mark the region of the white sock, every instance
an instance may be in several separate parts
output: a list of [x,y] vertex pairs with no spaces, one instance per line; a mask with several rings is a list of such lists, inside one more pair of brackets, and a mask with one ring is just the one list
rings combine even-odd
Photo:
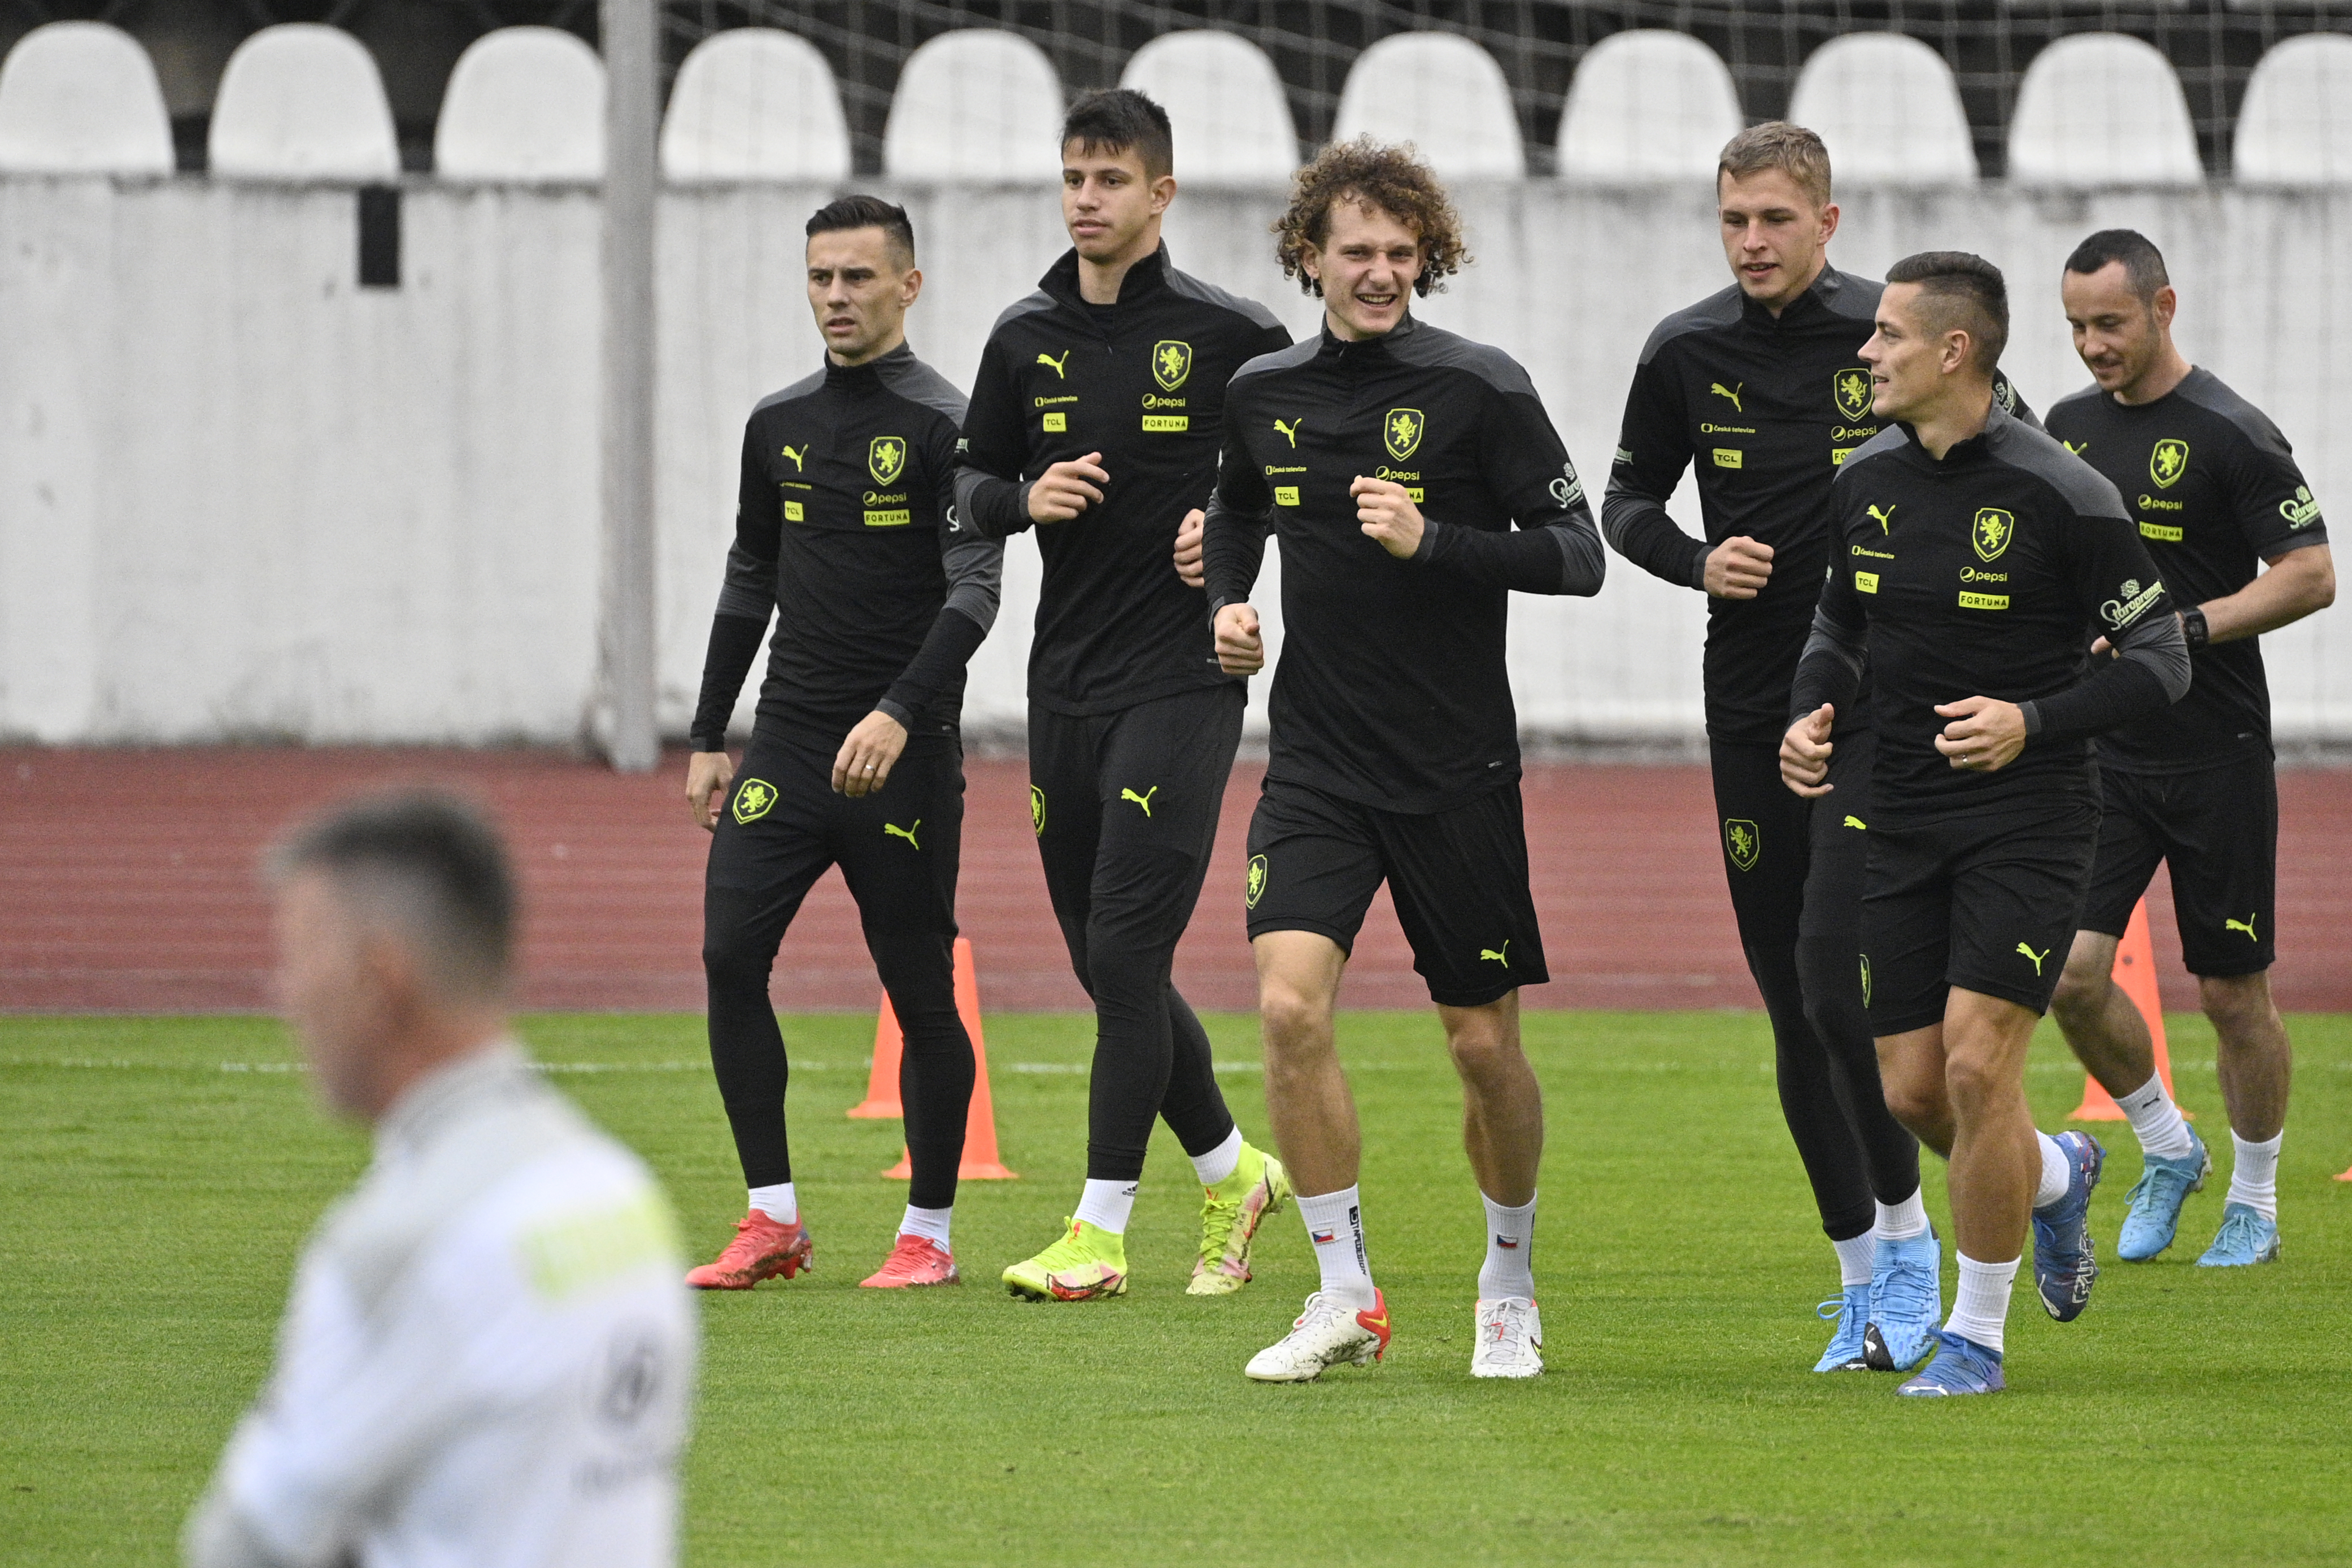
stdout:
[[1879,1241],[1897,1241],[1913,1239],[1928,1232],[1928,1221],[1920,1190],[1916,1189],[1911,1195],[1899,1204],[1891,1205],[1881,1203],[1876,1205],[1877,1219],[1874,1234]]
[[2129,1094],[2116,1097],[2116,1104],[2126,1112],[2145,1155],[2178,1160],[2189,1154],[2193,1146],[2186,1121],[2158,1074],[2152,1073],[2146,1084]]
[[950,1232],[952,1206],[939,1208],[922,1208],[908,1205],[898,1230],[899,1235],[916,1236],[929,1240],[943,1251],[950,1250]]
[[1946,1330],[1997,1352],[2004,1348],[2005,1318],[2021,1258],[2000,1263],[1983,1263],[1958,1254],[1958,1282]]
[[2261,1143],[2251,1142],[2232,1133],[2234,1164],[2225,1203],[2243,1204],[2274,1223],[2276,1218],[2275,1178],[2284,1131]]
[[1191,1157],[1197,1177],[1204,1186],[1214,1186],[1231,1176],[1237,1168],[1243,1142],[1242,1134],[1236,1125],[1218,1146],[1204,1154]]
[[794,1183],[785,1183],[749,1189],[749,1207],[758,1210],[780,1223],[789,1225],[798,1221],[798,1208]]
[[1339,1192],[1297,1198],[1300,1215],[1308,1231],[1320,1272],[1320,1289],[1363,1310],[1375,1306],[1374,1286],[1370,1274],[1360,1208],[1360,1187],[1352,1185]]
[[1534,1195],[1523,1205],[1513,1207],[1500,1205],[1482,1194],[1487,1227],[1487,1251],[1478,1277],[1478,1295],[1481,1300],[1519,1298],[1533,1300],[1535,1293],[1531,1265],[1532,1237],[1537,1200]]
[[2038,1210],[2063,1200],[2071,1187],[2072,1163],[2063,1147],[2050,1135],[2037,1131],[2042,1164],[2039,1184],[2031,1206]]
[[1872,1277],[1874,1260],[1875,1238],[1871,1231],[1866,1231],[1856,1237],[1832,1242],[1839,1262],[1842,1289],[1849,1289],[1868,1283]]
[[1107,1181],[1088,1178],[1085,1183],[1083,1195],[1074,1215],[1076,1219],[1115,1234],[1122,1235],[1127,1227],[1139,1184],[1138,1181]]

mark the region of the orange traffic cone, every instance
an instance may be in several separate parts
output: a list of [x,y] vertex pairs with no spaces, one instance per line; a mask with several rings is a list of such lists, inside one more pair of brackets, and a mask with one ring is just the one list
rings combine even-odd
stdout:
[[2352,1168],[2348,1169],[2333,1179],[2339,1182],[2352,1183]]
[[[972,948],[968,939],[958,938],[954,947],[954,988],[958,1011],[974,1049],[975,1082],[968,1113],[966,1136],[959,1180],[1001,1180],[1018,1179],[1002,1162],[995,1130]],[[874,1061],[866,1100],[848,1113],[852,1116],[875,1118],[904,1114],[898,1089],[898,1071],[903,1050],[903,1038],[886,991],[882,1001]],[[887,1179],[911,1180],[911,1157],[903,1152],[899,1162],[882,1174]]]
[[[2157,1070],[2168,1096],[2174,1092],[2147,908],[2143,899],[2136,907],[2118,947],[2112,976],[2142,1015],[2151,1037]],[[2070,1121],[2122,1121],[2127,1118],[2103,1086],[2086,1073],[2083,1102],[2068,1116]]]

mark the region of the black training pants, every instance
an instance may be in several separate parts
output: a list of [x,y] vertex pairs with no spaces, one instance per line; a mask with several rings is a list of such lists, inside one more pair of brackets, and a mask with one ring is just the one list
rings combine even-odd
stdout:
[[866,941],[903,1034],[900,1088],[912,1176],[908,1201],[917,1207],[943,1208],[954,1200],[975,1070],[971,1046],[955,1005],[953,988],[954,903],[963,801],[961,744],[952,736],[912,738],[882,790],[855,800],[832,792],[829,776],[840,739],[755,733],[719,821],[707,868],[704,952],[711,1057],[748,1186],[761,1187],[792,1180],[783,1107],[789,1075],[785,1047],[768,994],[769,978],[782,936],[816,879],[836,863],[858,907]]
[[1097,1038],[1090,1088],[1087,1178],[1128,1182],[1140,1177],[1154,1117],[1164,1117],[1188,1154],[1203,1154],[1222,1143],[1235,1126],[1214,1079],[1210,1043],[1198,1019],[1171,982],[1174,952],[1195,907],[1213,846],[1223,796],[1240,736],[1246,691],[1235,682],[1144,702],[1113,713],[1079,717],[1031,709],[1029,732],[1033,819],[1049,893],[1076,976],[1097,1005]]
[[1917,1143],[1885,1108],[1873,1038],[1863,1010],[1858,970],[1861,881],[1866,836],[1867,801],[1873,751],[1869,731],[1837,734],[1828,795],[1810,802],[1789,790],[1780,777],[1777,744],[1709,743],[1726,872],[1748,967],[1764,998],[1775,1037],[1777,1081],[1783,1114],[1809,1178],[1826,1234],[1837,1241],[1862,1235],[1874,1224],[1876,1201],[1898,1203],[1918,1188]]

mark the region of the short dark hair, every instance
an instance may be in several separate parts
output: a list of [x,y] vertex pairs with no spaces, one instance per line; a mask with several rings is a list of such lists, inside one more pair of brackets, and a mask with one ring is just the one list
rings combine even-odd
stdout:
[[903,207],[870,195],[842,195],[817,210],[808,220],[805,232],[811,238],[822,233],[876,227],[882,229],[903,271],[914,268],[916,253],[914,234],[908,216]]
[[299,827],[271,852],[267,868],[277,880],[313,871],[327,878],[359,914],[384,919],[410,939],[437,989],[466,1001],[493,998],[503,993],[510,970],[517,898],[508,858],[496,831],[474,809],[438,791],[418,790],[374,796],[338,808]]
[[1937,331],[1961,329],[1969,331],[1973,345],[1971,356],[1979,369],[1989,374],[1996,368],[2009,333],[2010,316],[2004,277],[1997,266],[1974,254],[1956,251],[1932,251],[1914,255],[1899,261],[1885,275],[1887,284],[1919,284]]
[[2169,284],[2168,275],[2160,250],[2142,234],[2129,229],[2108,229],[2093,234],[2081,242],[2066,259],[2065,271],[2086,275],[2095,273],[2113,263],[2123,263],[2133,290],[2144,304],[2152,306],[2158,290]]
[[1461,218],[1434,174],[1411,143],[1390,145],[1376,142],[1368,132],[1351,141],[1331,142],[1295,175],[1288,206],[1274,226],[1277,259],[1286,276],[1297,279],[1304,291],[1319,296],[1323,289],[1304,267],[1307,252],[1319,251],[1329,237],[1332,207],[1346,200],[1386,213],[1416,234],[1424,263],[1412,286],[1424,298],[1471,260],[1465,247]]
[[1069,110],[1062,125],[1060,147],[1077,141],[1082,152],[1116,154],[1132,150],[1139,156],[1148,180],[1173,174],[1173,132],[1166,110],[1148,96],[1132,89],[1119,88],[1086,92]]

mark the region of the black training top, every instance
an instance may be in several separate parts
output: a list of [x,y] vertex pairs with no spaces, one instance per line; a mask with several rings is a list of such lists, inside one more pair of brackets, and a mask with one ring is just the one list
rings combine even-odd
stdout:
[[953,504],[954,460],[964,399],[905,345],[864,366],[827,368],[760,402],[745,427],[736,535],[716,614],[692,734],[697,750],[721,750],[728,721],[772,609],[780,611],[758,709],[757,728],[836,742],[872,710],[887,712],[916,735],[955,732],[969,660],[995,618],[1003,548],[960,523]]
[[[1282,544],[1283,647],[1272,688],[1270,774],[1363,804],[1408,815],[1441,812],[1519,775],[1516,717],[1506,664],[1507,591],[1590,595],[1601,585],[1606,559],[1577,476],[1526,372],[1506,353],[1408,318],[1386,338],[1353,342],[1323,334],[1244,365],[1228,390],[1225,447],[1206,527],[1203,561],[1211,611],[1249,597],[1269,523]],[[1414,557],[1400,561],[1362,532],[1350,487],[1359,475],[1398,481],[1423,510],[1426,532]]]
[[[1603,511],[1609,543],[1640,567],[1677,584],[1703,590],[1706,558],[1725,539],[1745,535],[1774,549],[1770,576],[1752,600],[1710,598],[1704,669],[1706,733],[1731,743],[1776,743],[1784,729],[1787,694],[1832,553],[1830,485],[1850,453],[1879,433],[1882,422],[1872,411],[1871,374],[1857,353],[1871,335],[1883,283],[1826,267],[1812,285],[1777,317],[1735,285],[1662,321],[1647,342],[1631,387]],[[1673,522],[1665,505],[1694,460],[1706,537],[1695,540]],[[1996,397],[2011,413],[2021,412],[2005,376],[1996,382]]]
[[[2286,441],[2271,421],[2208,371],[2197,368],[2168,395],[2139,406],[2126,406],[2093,386],[2053,405],[2049,431],[2117,487],[2176,602],[2185,607],[2234,594],[2254,580],[2260,561],[2326,541],[2325,524]],[[2270,749],[2269,698],[2259,640],[2251,637],[2195,650],[2193,688],[2173,709],[2098,738],[2102,763],[2132,773],[2179,773],[2222,765]]]
[[[1936,459],[1898,423],[1848,457],[1832,487],[1833,521],[1843,552],[1821,592],[1814,639],[1808,643],[1789,709],[1790,716],[1849,698],[1865,645],[1878,737],[1873,816],[1897,819],[2060,795],[2096,800],[2087,735],[2162,709],[2188,684],[2185,649],[2168,597],[2112,485],[2052,438],[1994,407],[1984,430]],[[1977,694],[2022,705],[2031,738],[2018,759],[1995,773],[1958,769],[1934,745],[1948,721],[1933,709]],[[2104,633],[2125,652],[2084,679],[2091,640]]]
[[968,416],[958,489],[961,512],[986,536],[1001,539],[1031,528],[1027,484],[1054,464],[1100,452],[1108,479],[1103,500],[1067,521],[1037,527],[1044,576],[1029,667],[1029,700],[1051,712],[1097,715],[1231,679],[1219,670],[1198,595],[1178,578],[1171,560],[1176,531],[1187,511],[1204,506],[1215,479],[1227,382],[1243,363],[1291,342],[1267,309],[1174,270],[1164,248],[1129,269],[1115,306],[1087,306],[1079,296],[1077,254],[1066,252],[1031,294],[1000,316],[985,346]]

